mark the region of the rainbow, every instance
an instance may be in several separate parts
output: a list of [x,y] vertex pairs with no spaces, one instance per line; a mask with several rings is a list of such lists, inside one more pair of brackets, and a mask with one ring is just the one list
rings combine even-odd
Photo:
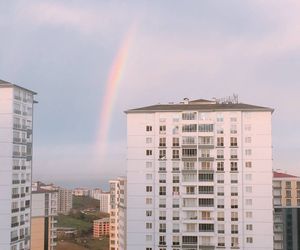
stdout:
[[107,140],[109,133],[110,124],[111,122],[114,105],[117,97],[118,91],[128,56],[131,43],[134,36],[135,30],[135,25],[132,25],[123,40],[116,55],[109,73],[106,85],[104,96],[102,103],[100,115],[99,125],[97,138],[96,145],[96,154],[105,154]]

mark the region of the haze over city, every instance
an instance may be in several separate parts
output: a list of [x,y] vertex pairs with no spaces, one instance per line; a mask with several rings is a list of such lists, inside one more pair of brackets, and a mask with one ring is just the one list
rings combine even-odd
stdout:
[[[298,111],[300,105],[299,94],[300,2],[291,0],[280,2],[252,0],[240,2],[234,1],[214,2],[184,1],[132,1],[128,2],[106,1],[6,1],[0,2],[0,28],[2,32],[0,52],[0,77],[38,92],[34,127],[34,179],[53,181],[73,187],[81,185],[96,186],[114,176],[125,174],[126,160],[126,119],[123,112],[128,109],[157,103],[180,102],[185,96],[192,99],[222,97],[237,93],[241,102],[274,108],[273,125],[274,169],[282,168],[300,176],[299,161],[295,156],[299,150],[300,122]],[[116,83],[107,102],[103,100],[109,91],[111,76],[118,65]],[[98,138],[104,123],[109,127],[99,144]],[[100,118],[104,111],[112,118],[104,121]],[[122,48],[126,50],[121,58]]]

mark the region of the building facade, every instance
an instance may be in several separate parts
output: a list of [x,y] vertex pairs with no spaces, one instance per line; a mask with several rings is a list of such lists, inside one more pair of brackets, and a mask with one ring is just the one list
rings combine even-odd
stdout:
[[31,250],[55,250],[57,243],[57,211],[58,195],[58,191],[51,191],[40,189],[32,192],[32,204],[31,227]]
[[105,236],[109,236],[110,230],[110,219],[108,218],[101,218],[103,219],[94,220],[93,223],[93,237],[95,238],[99,238]]
[[265,250],[273,250],[273,215],[272,192],[272,150],[271,119],[272,109],[268,108],[245,104],[230,100],[220,100],[208,101],[203,99],[191,101],[186,99],[178,104],[171,103],[165,105],[161,104],[126,111],[127,115],[127,222],[127,249],[134,250],[177,250],[181,249],[198,250],[222,249]]
[[296,176],[285,173],[274,171],[273,178],[274,214],[274,250],[296,250],[300,249],[300,178]]
[[73,195],[75,196],[79,196],[81,197],[86,196],[90,196],[90,190],[86,188],[75,188],[73,191]]
[[30,249],[30,235],[31,191],[32,151],[32,132],[34,95],[37,94],[32,91],[10,83],[0,80],[0,205],[0,250],[17,250]]
[[100,212],[109,213],[110,209],[110,193],[108,192],[103,192],[97,197],[99,197],[100,203]]
[[125,177],[120,177],[115,180],[109,181],[110,187],[110,237],[109,250],[126,250],[127,248],[126,244],[127,240],[127,209],[126,211],[127,203],[127,181]]

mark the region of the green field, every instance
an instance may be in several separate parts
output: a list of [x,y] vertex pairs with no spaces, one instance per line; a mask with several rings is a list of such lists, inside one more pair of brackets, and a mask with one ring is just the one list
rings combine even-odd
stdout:
[[75,228],[77,229],[79,234],[81,235],[83,234],[87,234],[92,232],[92,222],[88,222],[80,219],[74,218],[68,215],[59,215],[58,218],[58,227],[70,227]]

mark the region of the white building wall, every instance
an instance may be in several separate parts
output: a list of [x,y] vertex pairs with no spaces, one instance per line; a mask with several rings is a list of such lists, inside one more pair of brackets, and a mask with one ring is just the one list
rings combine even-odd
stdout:
[[[269,250],[273,249],[272,188],[271,112],[259,112],[224,111],[220,112],[207,112],[208,119],[199,121],[198,116],[196,121],[181,121],[181,112],[133,113],[127,114],[127,140],[128,144],[127,159],[128,202],[127,207],[127,249],[136,250],[149,248],[158,249],[159,235],[165,235],[167,244],[163,249],[172,249],[172,238],[175,234],[180,237],[180,242],[183,235],[190,236],[198,236],[198,246],[204,235],[209,237],[212,245],[217,246],[218,237],[224,237],[226,249],[231,249],[231,236],[237,237],[240,249],[264,249]],[[213,164],[214,172],[214,183],[199,183],[198,181],[185,183],[181,180],[183,174],[179,173],[181,183],[177,185],[180,189],[180,193],[184,194],[186,185],[191,186],[212,185],[216,187],[213,195],[177,196],[172,193],[172,180],[174,173],[172,173],[172,137],[180,137],[180,147],[182,143],[182,136],[202,136],[200,135],[213,136],[215,146],[211,153],[215,159],[217,152],[216,143],[217,137],[224,137],[224,143],[224,161],[225,168],[223,184],[217,183],[217,178],[221,173],[216,172],[217,166],[216,159]],[[206,221],[184,221],[188,210],[197,211],[211,211],[215,228],[213,233],[199,233],[198,224]],[[158,145],[160,137],[166,137],[167,144],[166,153],[166,184],[159,184],[159,149]],[[181,124],[193,124],[215,124],[214,132],[210,133],[193,132],[189,133],[182,133]],[[238,173],[230,173],[230,153],[232,148],[228,146],[232,136],[237,138],[238,147],[236,148],[238,157],[235,161],[238,165]],[[167,186],[166,205],[166,209],[159,208],[159,186]],[[215,207],[205,209],[198,207],[198,198],[213,198],[215,202]],[[180,233],[172,233],[173,224],[172,215],[174,210],[179,211],[180,216],[179,225]],[[231,209],[231,186],[237,187],[238,193],[238,209]],[[216,195],[218,186],[224,188],[224,209],[217,209],[216,204],[220,197]],[[190,208],[183,208],[183,197],[194,197],[197,206]],[[225,223],[217,221],[217,211],[224,211]],[[218,224],[224,224],[226,235],[217,234]],[[159,233],[159,223],[166,223],[167,233]],[[238,212],[238,222],[231,222],[231,211]],[[231,224],[238,225],[238,235],[231,235]],[[180,209],[174,209],[172,205],[173,199],[180,199]],[[159,221],[159,214],[162,210],[166,211],[167,217],[165,221]],[[233,122],[237,127],[237,133],[233,135],[229,132]],[[163,136],[159,132],[159,125],[166,125],[166,132]],[[223,126],[224,134],[220,135],[216,133],[217,126]],[[237,176],[238,183],[233,185],[230,180],[233,174]],[[174,126],[180,126],[178,135],[173,135]],[[192,232],[186,232],[191,225],[195,224],[196,230]],[[153,186],[152,192],[146,192],[146,186]],[[146,156],[146,150],[153,150],[153,155]],[[152,131],[146,132],[146,125],[152,126]],[[146,204],[146,198],[152,198],[152,204]],[[146,230],[146,223],[152,223],[152,228]],[[246,230],[246,225],[252,225],[253,231]],[[252,162],[251,169],[245,166],[248,161]],[[252,212],[252,218],[245,217],[247,212]],[[152,216],[146,217],[146,211],[152,211]],[[217,121],[217,116],[223,116],[223,121]],[[152,236],[152,240],[146,241],[146,237]],[[236,121],[231,122],[230,117],[235,117]],[[181,170],[183,166],[183,161],[179,161]],[[250,143],[246,141],[248,137],[252,137]],[[151,138],[152,142],[147,142],[147,138]],[[173,119],[179,117],[179,122]],[[181,158],[182,148],[179,148]],[[198,148],[198,158],[201,152]],[[250,186],[252,191],[247,193]],[[247,242],[251,237],[252,243]],[[251,200],[251,204],[247,203]]]

